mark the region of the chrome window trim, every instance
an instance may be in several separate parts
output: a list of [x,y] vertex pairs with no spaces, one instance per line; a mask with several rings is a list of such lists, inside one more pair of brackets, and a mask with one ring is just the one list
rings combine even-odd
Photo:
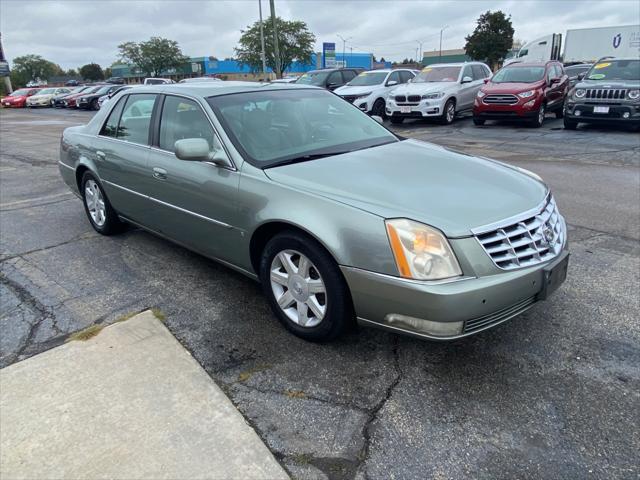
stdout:
[[113,142],[122,143],[128,145],[138,147],[148,150],[152,147],[149,145],[144,145],[132,142],[129,142],[129,141],[106,136],[98,135],[99,138]]
[[174,209],[181,212],[194,216],[198,218],[223,227],[230,229],[242,230],[238,228],[221,221],[203,215],[158,199],[138,192],[114,183],[106,180],[102,180],[103,183],[122,190],[134,195],[147,199],[151,201]]
[[535,207],[527,211],[502,220],[489,224],[473,228],[469,231],[475,236],[490,232],[499,228],[503,228],[527,219],[541,212],[548,202],[550,195],[550,191],[547,191],[544,200]]

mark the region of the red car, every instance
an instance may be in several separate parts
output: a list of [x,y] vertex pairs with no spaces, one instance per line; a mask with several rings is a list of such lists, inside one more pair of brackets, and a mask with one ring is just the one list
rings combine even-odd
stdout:
[[65,96],[62,102],[62,106],[65,108],[73,108],[77,107],[77,100],[82,96],[97,92],[99,90],[105,86],[101,84],[99,85],[94,85],[75,94]]
[[7,96],[3,97],[0,101],[3,107],[9,107],[24,108],[26,104],[26,99],[31,96],[35,95],[41,88],[24,88],[15,91]]
[[565,72],[561,63],[557,61],[550,61],[539,63],[521,63],[515,62],[503,67],[490,78],[477,94],[473,109],[473,120],[475,125],[483,125],[486,120],[496,119],[501,120],[525,120],[535,127],[540,127],[543,123],[546,113],[550,111],[554,112],[557,118],[562,118],[565,98],[569,88],[569,79]]

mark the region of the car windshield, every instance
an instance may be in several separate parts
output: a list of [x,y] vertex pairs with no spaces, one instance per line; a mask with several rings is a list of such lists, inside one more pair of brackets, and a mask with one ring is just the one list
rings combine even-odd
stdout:
[[491,79],[491,83],[533,83],[541,80],[544,78],[545,70],[545,66],[509,66],[498,71]]
[[606,61],[597,63],[590,69],[587,75],[587,80],[603,80],[607,81],[611,80],[640,81],[640,60],[608,60]]
[[591,66],[592,65],[583,65],[579,66],[575,66],[565,67],[565,72],[569,77],[573,77],[579,75],[577,74],[583,73],[589,70]]
[[39,91],[38,94],[38,95],[42,95],[51,94],[55,93],[55,88],[46,88],[44,89]]
[[425,67],[417,76],[412,79],[411,83],[449,82],[457,82],[461,67],[457,66],[450,66],[448,67]]
[[164,80],[160,79],[146,79],[145,82],[145,84],[150,85],[155,85],[164,84],[165,82]]
[[352,86],[366,86],[377,85],[383,83],[389,72],[362,72],[352,80],[346,84]]
[[13,97],[14,97],[27,95],[30,90],[28,89],[20,89],[15,91],[8,96]]
[[376,146],[398,141],[397,137],[371,118],[337,96],[324,90],[306,89],[289,89],[284,90],[241,93],[210,97],[208,101],[234,144],[249,161],[262,168],[309,160]]
[[97,94],[103,95],[108,93],[112,86],[105,86],[94,92]]
[[295,83],[310,85],[323,85],[329,73],[325,71],[326,72],[308,72],[304,74],[299,78],[297,79]]

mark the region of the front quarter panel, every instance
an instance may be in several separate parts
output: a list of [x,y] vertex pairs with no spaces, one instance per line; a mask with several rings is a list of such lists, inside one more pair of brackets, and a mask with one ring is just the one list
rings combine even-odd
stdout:
[[[340,265],[352,266],[371,271],[393,275],[399,275],[392,254],[382,218],[342,203],[314,194],[275,182],[268,178],[268,173],[246,163],[242,167],[239,197],[239,227],[246,231],[248,236],[243,247],[245,253],[241,256],[249,259],[249,245],[252,234],[261,226],[271,222],[277,222],[289,224],[308,233],[323,245]],[[253,269],[248,263],[244,268]]]
[[99,176],[95,163],[92,158],[91,151],[93,144],[93,136],[85,132],[86,127],[71,127],[66,129],[63,133],[60,145],[60,155],[59,168],[62,178],[71,190],[76,196],[80,194],[77,182],[76,173],[79,168],[84,167],[90,170],[97,176]]

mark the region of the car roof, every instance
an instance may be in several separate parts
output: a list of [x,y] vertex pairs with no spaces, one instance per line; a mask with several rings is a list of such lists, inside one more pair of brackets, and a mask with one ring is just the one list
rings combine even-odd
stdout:
[[229,94],[262,91],[269,91],[303,89],[314,89],[323,91],[324,89],[308,85],[304,85],[293,83],[264,83],[240,81],[222,81],[220,82],[212,82],[173,84],[151,85],[141,85],[136,87],[136,93],[145,93],[183,94],[200,97],[209,97]]
[[337,68],[330,68],[318,69],[310,70],[304,73],[309,73],[328,72],[332,71],[349,70],[365,70],[364,67],[341,67]]
[[472,61],[468,62],[464,62],[444,63],[436,63],[425,66],[424,68],[439,67],[447,67],[471,65],[475,64],[478,65],[486,65],[482,62]]

